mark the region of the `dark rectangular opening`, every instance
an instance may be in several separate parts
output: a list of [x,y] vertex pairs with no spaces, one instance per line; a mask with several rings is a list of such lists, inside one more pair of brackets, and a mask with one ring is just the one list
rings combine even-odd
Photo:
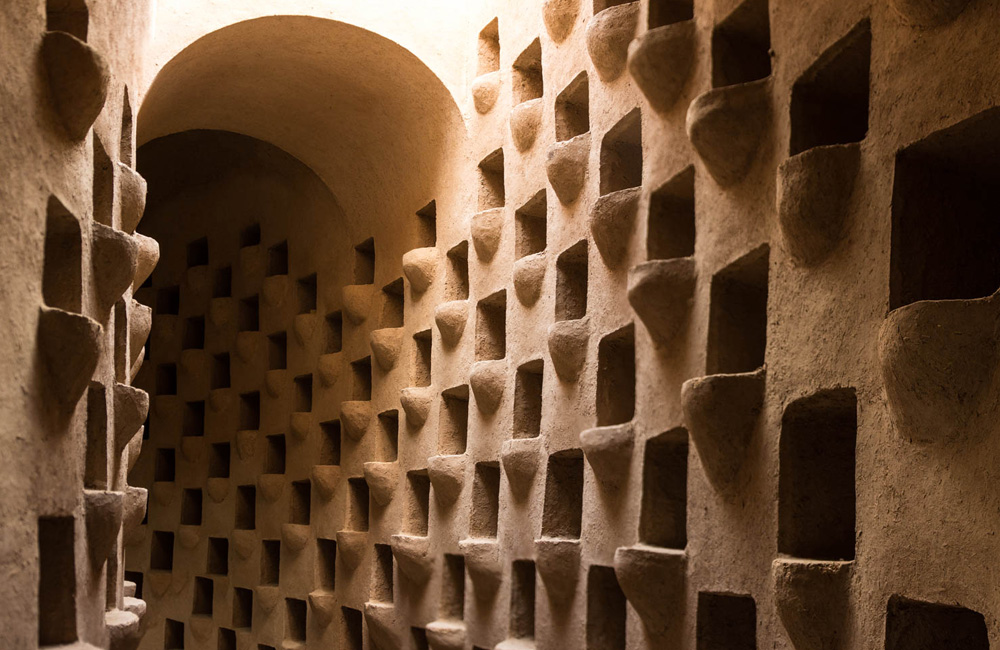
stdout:
[[348,607],[341,607],[344,619],[344,627],[343,646],[344,650],[363,650],[363,617],[361,611]]
[[93,166],[92,200],[93,216],[95,222],[112,227],[115,189],[116,185],[114,163],[108,153],[100,137],[94,130],[92,138]]
[[89,12],[85,0],[47,0],[46,7],[46,30],[66,32],[85,42],[87,41],[89,21]]
[[714,28],[712,35],[712,80],[714,88],[750,82],[768,77],[771,72],[769,15],[768,0],[745,0]]
[[[40,646],[68,644],[77,641],[76,612],[76,602],[75,523],[73,517],[41,517],[38,521],[38,551],[39,555],[38,602],[38,641]],[[157,542],[155,532],[153,541],[154,547]]]
[[306,642],[307,609],[305,600],[290,598],[286,598],[286,638],[296,642]]
[[184,624],[183,622],[167,618],[164,623],[164,650],[184,650]]
[[866,136],[868,128],[871,35],[869,19],[865,19],[822,54],[817,60],[793,85],[790,114],[791,120],[790,155],[795,155],[817,146],[844,144],[862,141]]
[[286,442],[284,434],[267,436],[266,440],[267,444],[265,460],[265,473],[270,474],[284,474],[286,467]]
[[464,454],[467,445],[468,425],[468,385],[462,385],[443,392],[439,414],[438,453],[444,455]]
[[371,590],[371,597],[373,601],[378,602],[392,603],[394,598],[393,593],[393,558],[391,546],[387,544],[374,544],[375,554]]
[[416,627],[410,627],[411,635],[411,642],[414,650],[430,650],[429,642],[428,642],[426,630],[424,628]]
[[769,250],[767,245],[763,245],[740,258],[718,272],[712,277],[707,359],[706,363],[708,374],[718,374],[752,372],[763,365],[766,351]]
[[465,580],[465,570],[464,555],[445,554],[442,570],[442,588],[439,606],[440,617],[449,620],[464,620]]
[[647,259],[668,259],[692,256],[695,251],[695,172],[693,166],[688,166],[653,192],[650,199],[647,226]]
[[343,339],[343,318],[341,310],[327,314],[326,321],[326,353],[337,353],[342,351]]
[[469,525],[471,537],[496,537],[498,531],[499,509],[500,473],[499,465],[494,462],[481,462],[476,464]]
[[383,297],[383,303],[380,323],[380,327],[385,328],[396,328],[404,326],[404,283],[402,278],[398,278],[382,288]]
[[320,423],[322,435],[319,458],[319,465],[339,465],[341,457],[341,427],[339,419]]
[[554,453],[549,456],[543,508],[542,533],[543,537],[572,538],[580,538],[582,523],[583,493],[584,476],[583,467],[583,454],[578,448]]
[[200,316],[185,318],[182,342],[182,349],[203,349],[205,341],[205,324],[204,317]]
[[124,581],[133,583],[135,586],[134,597],[141,600],[143,597],[143,573],[138,571],[130,571],[126,570],[124,573]]
[[309,412],[312,410],[313,376],[309,374],[297,376],[294,381],[295,387],[293,410],[296,412]]
[[259,245],[261,242],[261,228],[259,223],[254,223],[243,228],[240,234],[240,247],[243,248]]
[[280,540],[262,540],[261,545],[260,574],[260,583],[263,585],[278,585],[280,582]]
[[448,264],[448,270],[446,284],[446,294],[448,300],[466,300],[469,296],[468,246],[468,241],[462,241],[447,252]]
[[515,384],[513,423],[513,438],[530,438],[539,436],[541,431],[543,400],[543,361],[539,359],[521,365],[517,370]]
[[436,203],[432,200],[423,208],[416,213],[417,219],[417,247],[435,247],[437,240],[436,215]]
[[546,248],[547,234],[547,199],[545,189],[538,192],[515,212],[515,254],[517,258],[542,252]]
[[635,405],[636,375],[634,325],[630,324],[604,337],[599,344],[596,406],[598,426],[616,425],[630,421],[634,417]]
[[176,468],[175,455],[175,449],[171,448],[157,448],[154,466],[154,481],[171,482],[175,480],[175,472]]
[[207,236],[187,243],[186,251],[187,267],[205,266],[209,264],[209,249]]
[[688,434],[684,428],[676,428],[648,440],[646,444],[643,468],[643,487],[640,516],[640,542],[654,546],[683,549],[686,545],[687,468],[688,448]]
[[537,37],[517,58],[514,62],[512,84],[514,95],[514,104],[518,104],[523,102],[542,97],[543,92],[542,55],[540,41]]
[[259,392],[241,394],[240,399],[239,422],[240,426],[240,430],[255,430],[259,429],[260,423],[260,396]]
[[348,530],[366,532],[369,528],[369,490],[366,480],[362,477],[348,478],[349,494],[348,516],[347,519]]
[[653,29],[663,26],[687,20],[693,19],[694,0],[650,0],[648,18],[647,24],[649,29]]
[[505,203],[504,164],[504,154],[502,149],[497,149],[482,160],[479,165],[480,186],[479,191],[479,211],[503,207]]
[[226,266],[216,270],[214,275],[213,288],[213,298],[220,298],[231,297],[232,293],[232,266]]
[[558,95],[555,102],[555,128],[557,141],[564,141],[586,133],[590,130],[589,121],[589,82],[587,73],[585,71],[578,74]]
[[223,354],[214,355],[212,360],[211,381],[211,389],[229,388],[231,384],[230,363],[230,357],[229,353],[221,353]]
[[270,247],[267,253],[267,276],[288,275],[289,259],[287,241],[283,241]]
[[251,530],[255,528],[256,498],[256,488],[252,485],[243,485],[237,487],[237,493],[235,519],[235,529]]
[[289,520],[291,524],[307,525],[310,523],[311,513],[311,480],[295,481],[291,485],[292,489],[291,494]]
[[375,277],[375,247],[373,238],[369,238],[355,246],[354,267],[354,283],[358,285],[373,284]]
[[259,297],[256,295],[242,299],[239,304],[238,317],[238,327],[239,331],[259,331]]
[[[157,292],[156,311],[158,315],[178,315],[180,307],[180,291],[178,286],[161,287]],[[49,304],[48,299],[45,303]]]
[[152,534],[150,550],[150,569],[154,570],[171,571],[173,566],[174,534],[168,531],[153,531]]
[[204,435],[205,429],[205,405],[204,401],[195,401],[193,402],[186,402],[183,416],[182,431],[184,436],[190,436],[199,437]]
[[234,587],[233,610],[233,628],[251,628],[253,620],[253,591],[250,589]]
[[588,572],[586,630],[587,646],[588,650],[626,650],[626,599],[618,583],[614,568],[592,564]]
[[351,362],[352,380],[352,400],[371,401],[372,385],[372,372],[371,357],[370,356]]
[[414,386],[422,387],[429,386],[431,382],[432,372],[432,333],[430,329],[426,329],[413,335],[414,345],[414,359],[413,382]]
[[268,336],[268,369],[271,370],[287,369],[287,336],[286,332],[278,332]]
[[96,382],[91,382],[87,392],[87,418],[86,422],[87,440],[85,467],[85,487],[92,489],[107,489],[108,481],[108,417],[106,389],[103,384]]
[[534,639],[535,625],[535,583],[536,579],[535,564],[532,560],[515,560],[512,564],[511,579],[509,637],[519,639]]
[[377,456],[380,461],[387,462],[392,462],[397,460],[398,454],[398,445],[399,415],[397,410],[390,410],[378,414],[378,420],[379,438],[377,442]]
[[182,525],[200,526],[202,522],[202,515],[203,497],[201,489],[187,488],[183,490],[181,509],[181,516],[180,520]]
[[428,474],[424,469],[419,471],[412,471],[407,474],[407,478],[409,487],[407,508],[405,516],[405,533],[417,536],[424,536],[428,535],[429,515],[429,502],[430,482]]
[[215,575],[228,575],[228,561],[229,543],[228,538],[223,538],[209,537],[208,545],[207,573]]
[[177,395],[177,373],[176,364],[171,363],[157,365],[155,386],[157,395]]
[[305,277],[299,279],[297,283],[297,291],[299,308],[298,313],[303,314],[313,313],[317,308],[317,274],[313,273]]
[[195,615],[200,615],[211,616],[213,612],[213,601],[214,583],[212,579],[203,577],[195,577],[194,582],[193,607],[192,612]]
[[482,75],[499,70],[500,62],[500,46],[498,24],[498,19],[494,18],[490,23],[481,30],[478,40],[478,57],[477,74]]
[[127,375],[129,363],[129,326],[126,307],[124,299],[119,299],[114,306],[114,352],[113,356],[114,366],[114,373],[116,381],[122,383],[130,383]]
[[80,223],[55,197],[49,197],[44,249],[44,259],[42,285],[44,302],[48,306],[76,313],[81,312],[82,290],[82,245]]
[[479,301],[477,308],[476,341],[476,360],[482,360],[503,359],[506,355],[506,290],[501,290]]
[[643,168],[642,157],[641,116],[638,107],[625,116],[607,132],[602,141],[600,159],[600,192],[602,196],[621,190],[641,186]]
[[581,240],[565,251],[557,259],[557,274],[555,308],[555,321],[580,319],[586,315],[587,307],[588,279],[588,240]]
[[783,414],[780,442],[779,507],[778,551],[796,557],[824,560],[852,560],[855,555],[855,461],[857,426],[857,402],[854,388],[838,388],[818,392],[790,403]]
[[320,588],[331,590],[336,589],[336,563],[337,549],[336,540],[319,538],[317,542],[316,570],[317,576],[317,583]]
[[1000,110],[990,109],[931,135],[899,152],[896,157],[892,203],[892,238],[890,292],[890,308],[894,309],[921,300],[973,299],[989,296],[1000,287],[1000,222],[996,217],[999,201],[996,194],[1000,173],[995,154],[1000,143]]
[[226,628],[219,628],[218,633],[217,650],[237,650],[236,634],[234,630]]
[[885,650],[989,650],[990,644],[988,628],[983,614],[958,605],[925,602],[894,595],[889,598],[887,606]]
[[756,650],[756,607],[754,599],[748,595],[701,592],[698,597],[698,604],[696,630],[697,634],[697,650]]

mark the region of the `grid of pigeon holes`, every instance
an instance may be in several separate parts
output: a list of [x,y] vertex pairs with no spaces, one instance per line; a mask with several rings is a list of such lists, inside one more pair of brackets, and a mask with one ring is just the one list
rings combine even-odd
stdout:
[[[215,261],[201,239],[190,242],[184,285],[156,287],[154,441],[157,445],[148,534],[148,570],[137,576],[151,602],[169,601],[161,626],[152,621],[150,647],[293,647],[336,639],[337,647],[424,648],[641,647],[755,648],[762,630],[802,647],[841,633],[855,555],[858,397],[853,386],[826,386],[787,403],[767,422],[766,365],[772,244],[755,229],[721,259],[703,254],[696,201],[740,182],[752,168],[771,80],[768,3],[744,0],[711,29],[711,66],[687,64],[711,81],[711,90],[692,101],[684,134],[684,83],[646,76],[642,56],[689,56],[697,33],[692,2],[594,3],[592,16],[565,3],[546,3],[539,37],[508,39],[502,19],[488,23],[478,37],[479,76],[473,85],[479,186],[468,235],[437,237],[433,228],[402,261],[405,284],[374,285],[374,243],[356,245],[353,284],[345,281],[337,311],[322,300],[332,289],[294,265],[296,252],[248,234],[238,259]],[[778,438],[777,535],[772,574],[742,589],[689,567],[689,485],[708,486],[720,500],[731,499],[748,480],[743,464],[763,429]],[[819,167],[827,178],[847,178],[867,129],[870,25],[863,19],[833,42],[791,87],[791,164]],[[983,616],[969,609],[893,596],[884,610],[887,648],[908,650],[950,628],[971,647],[988,647]],[[808,266],[830,254],[838,238],[800,237],[790,208],[782,232],[792,255]],[[949,287],[903,286],[899,304],[931,297],[969,297],[958,277]],[[373,404],[384,371],[405,363],[407,384],[396,398]],[[653,143],[680,141],[671,171],[650,170]],[[227,350],[211,347],[216,313],[229,312],[234,335]],[[411,300],[435,303],[433,322],[405,320]],[[372,443],[364,460],[346,471],[348,448],[363,437]],[[926,158],[902,161],[904,185],[928,172]],[[721,147],[710,135],[734,122],[749,128]],[[353,327],[371,349],[339,349]],[[214,295],[226,267],[232,268],[231,295]],[[252,284],[240,279],[247,263],[268,269]],[[930,137],[922,148],[945,159],[946,147]],[[204,517],[214,500],[226,515],[212,523]],[[705,340],[704,353],[687,359],[683,348]],[[181,477],[184,460],[208,474]],[[414,213],[430,224],[431,205]],[[291,463],[294,453],[320,462]],[[199,285],[205,298],[188,300]]]

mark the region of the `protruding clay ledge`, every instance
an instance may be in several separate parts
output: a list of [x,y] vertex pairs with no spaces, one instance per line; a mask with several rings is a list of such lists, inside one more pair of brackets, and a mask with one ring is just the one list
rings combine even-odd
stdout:
[[763,401],[766,373],[765,366],[751,373],[721,374],[691,379],[682,384],[681,401],[685,424],[697,450],[707,477],[717,490],[725,493],[734,486],[745,459],[750,440],[755,429]]
[[625,255],[634,230],[641,188],[635,187],[621,190],[602,196],[592,206],[589,221],[590,229],[599,252],[606,265],[613,269],[619,266]]
[[437,248],[431,247],[412,249],[402,256],[402,267],[403,273],[409,282],[412,291],[418,294],[424,293],[434,281],[437,275],[440,258],[440,253]]
[[355,325],[359,325],[367,319],[370,310],[373,293],[373,285],[347,285],[342,288],[341,293],[341,301],[344,314],[350,322]]
[[291,279],[285,274],[265,277],[261,289],[261,299],[262,313],[266,310],[271,310],[275,312],[274,317],[279,319],[280,315],[278,312],[284,305],[291,290]]
[[290,420],[289,428],[291,436],[294,440],[301,442],[306,440],[311,429],[312,425],[312,412],[294,412],[290,414],[289,422]]
[[156,265],[159,260],[160,252],[158,243],[155,239],[136,233],[132,235],[135,242],[137,250],[137,263],[131,286],[134,291],[140,287],[151,274]]
[[336,533],[337,545],[337,553],[338,557],[345,566],[352,568],[357,566],[364,553],[367,543],[367,533],[363,531],[340,531]]
[[251,246],[245,246],[240,248],[238,254],[238,269],[240,274],[247,286],[255,286],[258,280],[263,278],[265,266],[265,252],[262,245],[258,244]]
[[510,129],[513,141],[517,149],[522,152],[526,151],[531,148],[535,141],[541,123],[542,107],[542,98],[540,97],[520,103],[512,109],[510,116]]
[[[236,350],[239,360],[247,364],[253,363],[262,359],[263,342],[264,336],[260,331],[243,331],[237,333],[236,340]],[[157,320],[157,327],[159,327],[159,320]]]
[[129,314],[129,341],[130,363],[135,364],[138,360],[144,345],[150,334],[152,326],[152,309],[132,299]]
[[492,110],[498,98],[499,94],[501,78],[499,70],[479,76],[472,82],[472,92],[474,105],[478,113],[485,114]]
[[309,525],[303,524],[284,523],[281,528],[283,545],[293,553],[301,552],[307,544],[311,536],[311,530]]
[[549,182],[561,203],[565,205],[572,204],[578,197],[585,183],[590,151],[590,133],[588,132],[564,141],[553,143],[547,152],[546,171]]
[[341,353],[331,353],[322,355],[318,358],[318,365],[317,369],[320,381],[323,386],[328,388],[334,386],[340,377],[341,367]]
[[266,370],[264,377],[264,384],[266,393],[271,397],[276,399],[281,397],[285,390],[285,386],[288,376],[288,371],[284,369]]
[[987,298],[963,300],[922,301],[909,304],[890,313],[880,328],[878,346],[881,373],[895,427],[902,437],[922,442],[954,441],[995,430],[996,426],[990,414],[996,411],[998,400],[997,377],[998,350],[997,333],[1000,322],[1000,291]]
[[228,496],[230,484],[230,479],[219,477],[208,477],[206,484],[206,490],[213,503],[221,503]]
[[445,619],[427,623],[426,630],[428,645],[431,650],[463,650],[465,646],[466,632],[466,624],[460,620]]
[[255,530],[246,530],[238,529],[232,531],[231,535],[236,556],[243,560],[247,560],[252,556],[258,542]]
[[617,548],[614,561],[615,574],[624,594],[639,615],[647,629],[659,638],[678,628],[683,618],[685,595],[686,565],[686,551],[641,545]]
[[175,501],[178,492],[178,488],[175,482],[171,481],[154,481],[151,491],[152,496],[154,501],[162,506],[168,506]]
[[426,421],[430,411],[435,395],[434,391],[432,387],[408,387],[400,390],[400,403],[406,415],[407,422],[414,428],[419,428],[423,426]]
[[429,479],[434,489],[435,498],[442,503],[453,503],[461,493],[464,485],[465,462],[466,458],[464,454],[461,455],[440,455],[432,456],[427,459],[427,470]]
[[70,139],[78,141],[84,138],[104,107],[110,79],[109,68],[103,57],[91,46],[68,33],[59,31],[50,31],[43,36],[41,53],[56,114]]
[[519,300],[524,306],[529,307],[536,303],[540,295],[546,272],[547,258],[544,251],[523,257],[515,262],[513,268],[513,282],[516,294]]
[[770,99],[771,81],[769,77],[761,80],[712,89],[696,98],[689,107],[686,122],[686,128],[689,139],[710,173],[721,187],[731,185],[743,179],[751,167],[770,117],[771,106]]
[[663,260],[654,260],[636,265],[629,272],[627,295],[631,306],[645,326],[655,346],[659,348],[668,348],[687,327],[697,278],[696,262],[692,256]]
[[771,564],[776,607],[780,618],[796,650],[823,650],[840,647],[843,638],[848,606],[848,598],[853,562],[845,561],[824,561],[778,558]]
[[535,540],[536,567],[550,595],[550,600],[557,599],[566,599],[570,597],[575,589],[578,580],[581,555],[581,544],[579,539],[555,538],[544,537]]
[[374,645],[380,650],[393,650],[402,647],[400,637],[396,630],[396,615],[393,603],[371,602],[365,602],[364,607],[365,618],[368,628],[369,635]]
[[672,108],[677,101],[688,80],[696,55],[696,25],[693,19],[670,24],[650,29],[630,43],[628,50],[628,69],[633,79],[654,110],[663,113]]
[[276,585],[258,585],[254,587],[254,603],[258,605],[264,612],[272,612],[275,608],[280,598],[280,588]]
[[193,549],[202,541],[202,531],[200,526],[196,525],[180,525],[178,529],[177,536],[178,543],[182,549]]
[[129,442],[126,447],[124,454],[127,461],[127,471],[131,472],[141,452],[143,437],[137,433]]
[[548,347],[553,366],[559,378],[567,382],[576,382],[579,376],[587,357],[587,346],[590,335],[589,317],[583,319],[560,321],[552,324],[548,329]]
[[131,285],[137,273],[139,257],[139,248],[135,239],[123,232],[96,222],[92,224],[92,239],[91,260],[96,294],[101,315],[105,317],[113,305]]
[[187,268],[184,272],[182,280],[182,294],[186,298],[186,302],[201,304],[209,300],[211,284],[210,269],[207,265],[200,265]]
[[[142,637],[141,615],[132,611],[113,609],[105,612],[105,626],[108,632],[110,650],[134,650],[137,646]],[[132,598],[133,600],[143,604],[141,610],[145,613],[145,605],[144,601]],[[69,646],[73,649],[77,646]]]
[[308,347],[314,338],[319,325],[319,318],[315,312],[294,315],[292,325],[292,330],[295,336],[295,341],[301,346]]
[[231,297],[219,297],[211,299],[208,309],[208,320],[209,324],[218,330],[223,330],[229,325],[235,321],[236,309],[236,301]]
[[494,650],[535,650],[536,646],[534,638],[509,638],[501,642],[494,647]]
[[117,538],[123,521],[123,493],[114,491],[92,490],[84,490],[85,519],[89,559],[92,569],[97,570],[106,561]]
[[120,208],[120,214],[121,230],[129,234],[133,234],[144,213],[147,194],[147,183],[141,175],[129,166],[118,162],[118,193]]
[[320,628],[326,628],[332,622],[334,613],[338,610],[338,601],[335,591],[323,589],[318,589],[308,593],[308,602],[313,614],[313,618]]
[[560,43],[566,39],[573,29],[579,12],[579,0],[545,0],[543,7],[543,19],[547,32],[554,42]]
[[611,82],[618,78],[625,69],[628,55],[628,47],[633,38],[638,21],[639,1],[607,7],[591,18],[586,30],[586,40],[588,52],[601,80],[605,82]]
[[532,438],[518,438],[505,441],[502,446],[501,455],[501,461],[513,495],[519,497],[527,496],[538,470],[540,461],[540,440],[537,436]]
[[269,503],[275,502],[282,494],[285,482],[285,478],[283,474],[274,474],[264,473],[257,476],[257,488],[263,501]]
[[506,360],[476,361],[470,372],[469,383],[475,397],[477,406],[482,413],[489,414],[496,412],[503,397],[506,380]]
[[617,486],[627,477],[631,464],[635,433],[632,421],[622,424],[598,427],[585,430],[580,434],[580,444],[595,475],[602,484]]
[[122,383],[116,383],[114,387],[115,444],[116,452],[120,454],[125,448],[133,437],[138,433],[146,419],[149,409],[149,395],[144,391]]
[[56,400],[63,411],[69,411],[73,409],[88,386],[99,359],[103,328],[95,321],[85,316],[43,306],[39,310],[37,342],[42,363],[48,380],[50,396]]
[[477,591],[482,594],[494,592],[500,583],[502,575],[502,569],[500,557],[499,544],[495,538],[468,538],[459,541],[459,548],[464,555],[466,569]]
[[423,583],[429,578],[434,569],[434,557],[430,549],[430,542],[428,536],[418,536],[398,534],[391,536],[391,546],[393,555],[401,570],[412,582]]
[[952,21],[963,11],[970,0],[890,0],[890,3],[896,11],[910,23],[923,27],[933,27],[942,25]]
[[124,493],[123,502],[122,528],[127,538],[131,532],[139,528],[145,516],[148,494],[147,489],[133,486],[127,486]]
[[368,485],[372,499],[380,506],[385,506],[392,500],[398,481],[398,462],[386,462],[370,461],[363,464],[363,472],[365,480]]
[[179,356],[177,368],[180,375],[181,383],[187,386],[201,388],[203,384],[207,384],[210,373],[209,353],[203,349],[183,349]]
[[258,435],[258,430],[241,430],[236,432],[235,439],[235,444],[238,458],[245,461],[251,459],[254,455],[256,451],[256,443]]
[[193,614],[187,622],[193,636],[201,642],[207,641],[214,628],[212,617],[210,615],[198,614]]
[[370,345],[373,356],[381,369],[388,372],[394,368],[398,360],[402,343],[404,328],[386,328],[375,330],[370,333]]
[[499,207],[479,212],[473,216],[471,226],[471,236],[473,244],[479,258],[483,261],[487,262],[491,260],[497,251],[501,238],[503,222],[504,208]]
[[372,418],[372,411],[371,402],[366,400],[351,400],[341,402],[341,421],[344,431],[351,439],[356,441],[361,439],[367,431]]
[[444,303],[436,307],[434,317],[443,342],[446,346],[453,347],[459,342],[464,332],[468,318],[469,310],[469,300],[457,300]]
[[204,436],[182,436],[180,443],[181,456],[187,461],[193,464],[199,463],[204,453],[206,444]]
[[778,215],[785,247],[795,261],[807,266],[819,263],[831,253],[845,236],[849,204],[860,162],[860,143],[814,147],[786,160],[778,167],[777,193]]
[[311,482],[319,497],[324,500],[329,500],[334,494],[341,477],[341,470],[339,465],[314,465],[311,471]]

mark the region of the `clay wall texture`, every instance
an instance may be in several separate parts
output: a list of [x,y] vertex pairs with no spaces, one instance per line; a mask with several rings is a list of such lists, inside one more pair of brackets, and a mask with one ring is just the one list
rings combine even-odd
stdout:
[[[789,0],[547,0],[468,3],[448,14],[438,35],[402,10],[381,21],[372,7],[306,6],[277,15],[254,2],[234,9],[214,4],[200,23],[181,2],[164,9],[165,25],[184,25],[175,35],[153,34],[150,56],[118,63],[141,80],[137,169],[149,184],[148,209],[136,237],[159,243],[160,262],[129,304],[152,308],[151,338],[139,361],[96,366],[106,389],[131,377],[150,397],[149,417],[129,482],[150,490],[147,518],[125,529],[122,590],[146,601],[141,649],[406,648],[411,649],[983,649],[1000,645],[996,478],[998,228],[994,199],[1000,150],[1000,2],[995,0],[794,2]],[[27,609],[50,568],[37,517],[71,513],[80,536],[82,474],[34,488],[82,459],[92,410],[89,392],[57,445],[22,395],[21,430],[44,432],[16,459],[10,494],[33,490],[38,505],[10,504],[20,517],[1,542],[18,551],[20,606],[9,623],[15,647],[35,647],[40,609]],[[38,215],[12,214],[10,240],[30,278],[11,317],[27,342],[50,269],[41,216],[47,199],[18,170],[1,181]],[[79,540],[75,573],[81,637],[100,646],[105,603],[94,596]],[[93,179],[89,143],[80,162],[29,164],[88,207]],[[6,391],[37,381],[24,348],[5,355]],[[106,109],[92,134],[117,133],[119,116]],[[124,491],[127,452],[104,489]]]

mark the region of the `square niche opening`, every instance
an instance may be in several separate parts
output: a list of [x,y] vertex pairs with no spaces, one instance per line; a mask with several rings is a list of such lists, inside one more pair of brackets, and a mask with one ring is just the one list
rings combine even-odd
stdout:
[[584,474],[583,469],[584,464],[582,451],[578,449],[570,449],[549,455],[543,508],[542,533],[543,537],[579,539],[582,528],[582,521]]
[[506,354],[506,290],[501,290],[479,301],[477,306],[476,323],[476,360],[495,360],[504,358]]
[[428,535],[429,519],[429,507],[430,481],[426,470],[415,470],[407,473],[408,491],[406,509],[404,516],[404,531],[408,534],[418,536],[424,536]]
[[505,206],[504,156],[502,148],[494,151],[485,157],[479,164],[480,187],[479,192],[479,210],[483,211]]
[[990,646],[988,629],[983,614],[961,606],[920,601],[894,595],[889,598],[887,608],[885,650],[989,650]]
[[688,432],[683,428],[676,428],[647,440],[643,464],[643,490],[641,500],[639,535],[641,542],[654,546],[677,549],[686,548],[687,467],[688,451]]
[[683,21],[694,19],[694,0],[650,0],[647,23],[649,30]]
[[697,638],[697,650],[756,650],[756,605],[754,599],[748,595],[701,592],[698,597],[698,604],[696,630]]
[[763,365],[766,353],[769,250],[766,244],[738,259],[716,273],[712,278],[707,360],[707,374],[739,373],[752,372]]
[[436,245],[437,241],[436,201],[432,200],[423,208],[416,213],[417,219],[417,232],[418,230],[417,243],[417,247],[432,247]]
[[695,251],[695,171],[693,166],[688,166],[653,192],[650,198],[647,226],[647,259],[669,259],[693,256]]
[[606,133],[602,141],[600,157],[600,192],[602,196],[621,190],[641,186],[643,168],[642,153],[641,116],[638,107],[626,115]]
[[439,416],[438,437],[438,453],[444,455],[455,455],[464,453],[466,449],[468,433],[469,390],[468,385],[461,385],[442,392]]
[[634,325],[630,324],[604,337],[599,344],[598,357],[596,407],[598,427],[625,423],[633,418],[635,411],[636,381],[635,346]]
[[479,35],[478,42],[478,59],[477,74],[481,75],[493,72],[499,71],[500,65],[500,47],[498,23],[498,18],[494,18],[491,22],[482,29]]
[[769,13],[768,0],[745,0],[714,28],[712,35],[712,83],[714,88],[751,82],[768,77],[771,73]]
[[469,296],[468,241],[462,241],[447,252],[447,274],[445,292],[448,300],[467,300]]
[[557,141],[564,141],[586,133],[590,130],[589,119],[589,81],[586,71],[579,73],[557,96],[555,104],[555,128]]
[[540,41],[537,37],[517,58],[513,65],[513,78],[512,83],[514,95],[514,103],[516,104],[542,97],[543,93],[542,57]]
[[587,590],[586,636],[588,650],[626,650],[626,598],[620,587],[613,567],[592,565],[588,571]]
[[544,251],[547,239],[546,226],[547,201],[545,189],[539,191],[515,212],[515,254],[518,259],[522,257]]
[[360,285],[373,284],[375,277],[375,247],[374,238],[369,238],[355,246],[354,267],[354,283]]
[[288,247],[286,240],[268,248],[267,257],[267,276],[288,275],[289,264]]

